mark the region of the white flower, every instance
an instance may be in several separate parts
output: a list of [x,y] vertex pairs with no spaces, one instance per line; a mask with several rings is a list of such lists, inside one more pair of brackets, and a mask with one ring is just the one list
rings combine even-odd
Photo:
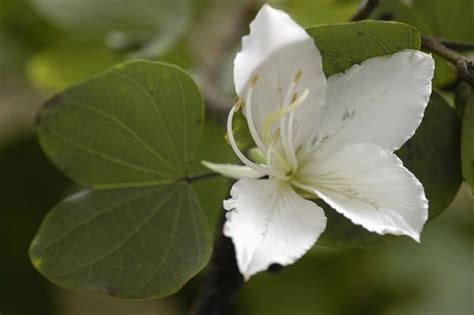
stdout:
[[[393,152],[412,136],[420,123],[430,95],[434,64],[432,57],[419,51],[405,50],[392,55],[372,58],[326,79],[322,69],[321,56],[312,38],[285,13],[264,5],[250,26],[250,34],[242,39],[242,51],[237,54],[234,65],[234,78],[236,91],[241,100],[230,110],[227,126],[229,141],[233,149],[245,166],[220,164],[203,162],[212,170],[240,180],[233,185],[230,199],[224,202],[225,209],[229,210],[223,233],[232,239],[235,246],[238,266],[245,279],[275,263],[285,265],[293,263],[312,247],[326,226],[326,218],[322,209],[315,203],[300,196],[295,190],[304,191],[322,199],[333,208],[353,222],[372,232],[383,234],[407,235],[417,241],[428,216],[428,204],[422,185]],[[266,163],[253,162],[239,151],[232,133],[232,116],[241,107],[253,139],[266,158]]]

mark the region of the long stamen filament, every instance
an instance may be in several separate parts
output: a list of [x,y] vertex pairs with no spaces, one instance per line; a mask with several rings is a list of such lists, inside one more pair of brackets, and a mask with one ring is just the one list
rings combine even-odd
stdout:
[[247,120],[250,133],[256,144],[259,149],[265,154],[267,150],[266,146],[260,138],[253,122],[252,112],[251,108],[252,104],[252,98],[253,88],[258,80],[258,76],[255,76],[252,80],[250,85],[248,88],[245,105],[245,110],[246,118]]
[[[287,118],[285,113],[280,119],[280,128],[283,135],[281,138],[281,142],[284,152],[287,157],[292,154],[289,152],[287,152],[289,147],[287,143],[287,139],[286,134],[287,134],[286,127],[286,120]],[[294,79],[291,83],[289,88],[285,96],[282,106],[282,108],[288,107],[291,103],[290,97],[292,95],[297,83]]]
[[230,112],[229,113],[227,121],[227,133],[229,141],[230,144],[234,152],[241,161],[247,166],[255,170],[264,174],[269,175],[268,169],[255,163],[248,159],[239,149],[237,145],[233,134],[232,127],[232,122],[234,114],[238,108],[238,106],[233,106]]
[[[288,145],[288,151],[292,153],[288,156],[293,171],[296,171],[298,166],[297,157],[296,159],[296,154],[293,142],[293,124],[295,112],[294,110],[290,112],[289,116],[287,134],[286,134]],[[305,89],[303,93],[295,102],[298,102],[298,106],[302,104],[306,99],[309,93],[308,89]],[[285,136],[284,134],[283,137]]]

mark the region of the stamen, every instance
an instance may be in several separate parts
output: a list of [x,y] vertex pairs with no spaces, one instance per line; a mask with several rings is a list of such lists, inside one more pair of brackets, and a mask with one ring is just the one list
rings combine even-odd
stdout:
[[227,133],[229,141],[230,144],[234,152],[241,161],[247,166],[255,170],[264,174],[269,175],[268,169],[253,162],[248,159],[239,149],[237,145],[233,134],[232,127],[232,122],[234,114],[237,110],[238,110],[239,106],[237,102],[232,108],[230,112],[229,113],[227,121]]
[[[291,153],[289,157],[290,163],[293,171],[296,171],[298,165],[297,161],[296,154],[293,142],[293,124],[295,112],[294,110],[290,112],[288,123],[287,138],[289,148],[288,148]],[[305,89],[303,93],[299,98],[297,96],[295,101],[293,102],[298,102],[298,106],[302,104],[305,100],[307,97],[309,93],[308,89]]]
[[259,149],[265,154],[267,150],[265,145],[259,136],[254,124],[253,119],[251,107],[252,105],[252,97],[253,89],[258,79],[258,75],[255,75],[251,81],[250,85],[249,85],[246,99],[245,108],[245,113],[250,133],[256,144]]
[[[296,108],[300,106],[307,96],[308,92],[310,91],[305,90],[302,95],[293,101],[290,105],[283,108],[272,113],[265,118],[262,124],[262,131],[266,137],[265,138],[266,142],[269,143],[271,139],[268,136],[271,126],[282,117],[286,115],[288,113],[295,110]],[[282,128],[282,134],[287,134],[285,133],[287,132],[283,133],[284,130]]]
[[[302,69],[299,69],[295,74],[289,88],[288,89],[283,102],[282,107],[284,109],[287,105],[289,106],[297,100],[297,94],[293,92],[301,78],[303,73]],[[286,116],[282,116],[280,120],[280,129],[282,130],[283,136],[281,140],[282,147],[284,152],[289,160],[293,154],[290,150],[290,145],[288,144],[288,140],[286,136],[287,132],[286,128],[287,124],[286,120]],[[289,98],[293,95],[291,99]]]
[[277,129],[272,138],[272,141],[270,142],[266,156],[266,161],[268,170],[271,172],[272,176],[283,180],[287,180],[290,178],[289,177],[283,174],[274,168],[272,164],[272,153],[276,153],[278,152],[273,149],[274,148],[274,144],[279,140],[280,136],[280,129]]
[[301,78],[303,73],[302,69],[299,69],[295,75],[293,81],[297,84]]

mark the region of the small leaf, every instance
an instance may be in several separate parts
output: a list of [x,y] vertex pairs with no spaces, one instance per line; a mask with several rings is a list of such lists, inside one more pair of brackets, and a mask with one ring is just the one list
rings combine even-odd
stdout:
[[372,57],[390,54],[406,49],[420,49],[420,36],[418,32],[414,27],[401,23],[377,21],[362,21],[357,22],[327,25],[321,25],[313,27],[307,29],[307,31],[314,39],[317,47],[321,53],[323,60],[323,68],[326,76],[341,72],[353,65]]
[[471,191],[474,195],[474,97],[471,97],[470,101],[465,108],[464,111],[462,123],[461,142],[461,154],[462,170],[463,176],[466,181],[471,187]]
[[[459,141],[460,129],[460,122],[455,112],[439,93],[433,92],[422,122],[415,134],[396,154],[402,159],[404,164],[420,181],[424,187],[426,196],[429,201],[429,221],[445,210],[454,198],[461,184],[462,180],[460,169],[460,145]],[[331,209],[327,205],[323,205],[328,217],[328,226],[318,241],[320,244],[339,247],[374,247],[397,237],[390,235],[381,236],[367,231],[361,227],[354,224],[344,217]]]
[[211,253],[211,237],[206,219],[203,214],[192,188],[184,184],[174,184],[154,187],[81,192],[64,200],[47,215],[31,245],[30,258],[36,268],[46,277],[54,283],[63,287],[75,289],[97,289],[118,297],[127,298],[157,298],[174,293],[206,265]]
[[42,147],[55,164],[66,174],[80,184],[97,188],[113,188],[151,185],[171,182],[186,175],[192,166],[202,126],[203,116],[202,98],[197,87],[191,78],[179,68],[162,63],[140,61],[124,63],[91,80],[72,87],[53,97],[41,111],[39,115],[39,136]]

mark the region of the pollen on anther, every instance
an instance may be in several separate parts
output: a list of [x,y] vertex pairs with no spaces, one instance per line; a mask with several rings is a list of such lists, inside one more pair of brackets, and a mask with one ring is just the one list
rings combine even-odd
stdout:
[[291,100],[290,103],[294,103],[297,99],[298,98],[298,94],[296,91],[293,95]]
[[302,69],[299,69],[296,73],[293,80],[294,80],[295,83],[298,83],[301,78],[303,73]]
[[250,84],[249,84],[252,88],[255,87],[256,84],[259,78],[259,74],[255,74],[251,79]]

